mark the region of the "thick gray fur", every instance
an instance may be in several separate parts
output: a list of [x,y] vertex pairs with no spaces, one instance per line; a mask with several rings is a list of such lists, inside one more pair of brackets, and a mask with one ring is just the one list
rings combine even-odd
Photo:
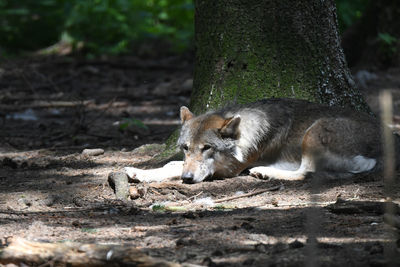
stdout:
[[[183,122],[178,144],[183,148],[187,147],[183,176],[190,178],[195,182],[199,182],[210,177],[228,177],[238,175],[243,169],[255,166],[262,166],[265,168],[254,168],[252,175],[264,177],[275,176],[291,180],[302,179],[307,171],[328,171],[336,173],[354,173],[377,170],[382,166],[381,149],[380,123],[374,118],[366,114],[352,110],[326,106],[295,99],[266,99],[245,105],[231,106],[216,111],[212,111],[190,119]],[[223,129],[211,127],[218,118],[235,121]],[[271,168],[282,169],[282,175],[275,170],[271,172]],[[204,150],[204,145],[212,147]],[[295,176],[294,170],[298,170]]]

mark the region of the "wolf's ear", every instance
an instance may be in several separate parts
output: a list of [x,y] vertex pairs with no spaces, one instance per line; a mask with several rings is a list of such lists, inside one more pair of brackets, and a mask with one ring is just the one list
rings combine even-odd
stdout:
[[193,118],[194,116],[194,115],[186,106],[182,106],[180,109],[180,114],[181,122],[182,124],[187,121]]
[[221,135],[224,137],[230,137],[235,138],[237,137],[239,132],[238,127],[240,123],[241,119],[240,115],[234,115],[236,116],[226,119],[221,129],[220,130]]

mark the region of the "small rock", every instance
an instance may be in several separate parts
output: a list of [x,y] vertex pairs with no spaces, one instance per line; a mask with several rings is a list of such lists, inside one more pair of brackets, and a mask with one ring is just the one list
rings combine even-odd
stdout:
[[137,199],[141,197],[143,196],[140,194],[140,190],[137,190],[139,189],[133,186],[130,186],[129,189],[129,195],[131,199]]
[[74,220],[72,223],[73,226],[76,227],[81,227],[81,223],[77,220]]
[[85,149],[82,151],[82,155],[95,156],[101,155],[104,154],[104,150],[100,148],[95,148],[97,149]]
[[116,195],[117,199],[125,200],[130,196],[128,180],[128,176],[125,173],[121,172],[111,172],[108,177],[108,181],[111,187],[112,188],[113,188]]
[[59,198],[60,197],[56,196],[53,195],[48,197],[42,201],[42,204],[49,207],[53,206],[55,203]]
[[297,240],[294,241],[289,244],[289,248],[291,249],[295,249],[304,247],[304,244],[301,242]]
[[74,197],[72,201],[77,207],[81,207],[85,205],[85,201],[79,197]]
[[20,203],[28,207],[32,206],[32,201],[30,199],[24,198],[20,198],[19,200],[18,198],[18,203]]

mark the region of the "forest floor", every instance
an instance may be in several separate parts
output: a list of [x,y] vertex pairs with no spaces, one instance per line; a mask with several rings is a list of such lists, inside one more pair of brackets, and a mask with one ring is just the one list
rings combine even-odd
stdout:
[[[9,238],[21,237],[31,240],[56,242],[69,241],[88,243],[131,245],[156,258],[181,263],[209,266],[299,266],[319,262],[326,266],[382,266],[386,264],[384,249],[394,238],[383,220],[383,183],[381,175],[362,175],[348,180],[332,181],[322,186],[314,197],[310,197],[311,181],[266,181],[247,176],[188,185],[178,180],[159,183],[143,183],[131,184],[138,192],[135,200],[118,201],[107,180],[109,173],[149,160],[162,151],[162,145],[140,146],[147,144],[162,144],[179,125],[178,110],[181,105],[188,105],[192,86],[192,62],[190,56],[171,56],[156,60],[132,57],[92,60],[63,57],[35,57],[3,61],[0,66],[0,252],[7,247]],[[394,129],[399,131],[400,113],[400,68],[373,72],[357,71],[355,75],[364,95],[374,111],[378,108],[377,96],[382,89],[393,89],[395,118]],[[105,152],[95,155],[82,153],[85,148],[101,148]],[[316,235],[318,244],[309,245],[306,238]],[[256,191],[265,188],[263,194]],[[240,198],[224,199],[236,196]]]

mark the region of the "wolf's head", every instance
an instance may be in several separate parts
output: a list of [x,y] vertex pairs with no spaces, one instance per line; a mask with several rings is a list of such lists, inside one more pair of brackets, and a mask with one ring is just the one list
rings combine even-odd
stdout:
[[180,111],[180,115],[182,126],[178,143],[185,155],[184,167],[181,177],[185,183],[197,183],[212,177],[230,177],[236,175],[241,171],[240,164],[235,153],[237,153],[236,143],[240,136],[239,125],[242,119],[238,115],[227,118],[215,113],[208,113],[197,117],[186,107],[181,107]]

